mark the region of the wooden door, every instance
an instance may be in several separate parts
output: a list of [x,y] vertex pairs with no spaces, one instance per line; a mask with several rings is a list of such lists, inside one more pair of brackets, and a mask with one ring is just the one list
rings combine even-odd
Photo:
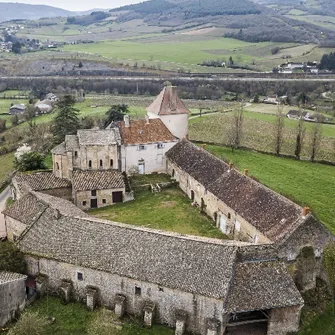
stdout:
[[99,200],[96,199],[91,199],[91,206],[89,207],[93,208],[97,208],[98,206],[97,207],[98,203],[97,201]]

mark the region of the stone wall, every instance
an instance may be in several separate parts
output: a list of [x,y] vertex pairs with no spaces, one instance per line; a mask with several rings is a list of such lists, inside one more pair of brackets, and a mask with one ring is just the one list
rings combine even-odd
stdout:
[[[63,279],[71,281],[73,286],[74,298],[79,301],[86,302],[87,287],[94,287],[98,289],[99,293],[98,303],[114,310],[115,300],[120,295],[126,297],[125,312],[143,317],[144,311],[144,307],[147,302],[153,302],[155,305],[154,321],[157,323],[166,324],[172,327],[176,326],[177,315],[180,311],[184,311],[187,316],[186,330],[201,334],[206,335],[206,319],[217,318],[220,322],[223,301],[209,298],[177,290],[138,280],[122,277],[118,275],[90,269],[46,259],[37,259],[31,257],[26,257],[28,273],[35,276],[40,273],[48,276],[48,288],[50,293],[58,293],[59,288],[62,284]],[[80,273],[82,280],[78,280],[78,273]]]
[[203,208],[207,215],[211,217],[215,221],[218,228],[224,233],[233,239],[236,240],[254,243],[270,243],[271,241],[248,222],[245,220],[232,209],[210,192],[205,189],[205,187],[170,161],[168,159],[167,166],[168,174],[174,177],[179,184],[180,188],[200,207],[204,204]]
[[6,227],[7,233],[7,239],[10,241],[15,241],[17,237],[19,237],[26,227],[26,225],[19,221],[15,219],[8,216],[5,216]]
[[[76,157],[75,152],[71,153],[73,161],[73,168],[77,168],[82,170],[86,170],[90,169],[94,170],[105,169],[119,169],[118,162],[118,150],[117,145],[89,145],[85,146],[81,146]],[[100,165],[100,161],[102,161],[102,165]],[[89,162],[91,161],[91,167]]]
[[19,279],[21,280],[16,280],[8,283],[0,284],[0,327],[3,327],[6,323],[10,321],[15,317],[17,312],[23,310],[25,303],[26,292],[25,287],[25,279]]
[[[91,190],[87,191],[79,191],[75,192],[74,197],[76,206],[83,210],[86,210],[91,208],[91,199],[97,199],[97,208],[113,205],[113,197],[112,199],[113,192],[122,192],[123,196],[123,201],[125,198],[125,188],[120,188],[120,189],[98,190],[96,190],[96,196],[92,196]],[[105,204],[104,202],[105,199]]]
[[53,172],[56,177],[68,179],[70,178],[69,173],[69,164],[68,157],[65,155],[52,154],[53,166]]
[[285,335],[290,332],[296,332],[299,330],[299,326],[300,314],[302,306],[293,306],[295,307],[290,307],[274,309],[270,310],[270,317],[268,325],[268,330],[267,335]]
[[54,188],[56,189],[43,190],[38,192],[44,193],[49,195],[67,200],[72,202],[73,198],[72,197],[72,189],[70,188]]

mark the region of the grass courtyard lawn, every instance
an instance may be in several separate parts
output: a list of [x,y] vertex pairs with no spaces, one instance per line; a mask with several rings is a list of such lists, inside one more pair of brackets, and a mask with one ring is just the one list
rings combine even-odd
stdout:
[[319,219],[335,234],[335,208],[333,195],[335,188],[335,167],[321,164],[312,163],[305,161],[298,161],[291,159],[241,150],[236,150],[233,152],[229,148],[207,145],[208,150],[217,156],[233,163],[239,169],[248,168],[250,174],[272,189],[288,197],[301,205],[308,205]]
[[178,188],[171,188],[167,189],[163,189],[162,192],[153,194],[149,191],[141,191],[135,194],[135,200],[130,202],[115,205],[99,209],[89,210],[89,214],[99,218],[162,230],[171,231],[183,234],[201,236],[213,238],[225,238],[225,235],[220,232],[214,225],[213,221],[200,213],[199,208],[195,208],[191,206],[191,200]]
[[[98,311],[89,312],[84,304],[76,303],[71,303],[67,305],[62,305],[60,299],[53,297],[44,298],[36,301],[28,309],[35,312],[37,311],[41,316],[52,316],[57,320],[52,324],[48,325],[45,335],[83,335],[87,334],[87,329]],[[136,324],[130,323],[124,323],[122,330],[120,335],[170,335],[175,334],[173,330],[163,326],[156,325],[149,329],[144,328]]]
[[12,153],[7,153],[9,154],[0,155],[0,185],[6,179],[9,174],[13,171],[14,167],[13,168],[14,154]]

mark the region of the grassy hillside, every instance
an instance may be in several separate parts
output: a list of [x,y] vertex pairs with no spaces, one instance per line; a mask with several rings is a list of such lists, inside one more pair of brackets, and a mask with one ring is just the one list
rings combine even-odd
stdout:
[[291,159],[275,157],[275,156],[240,150],[231,151],[231,149],[223,147],[208,145],[208,150],[217,156],[229,162],[233,162],[234,166],[241,170],[247,167],[250,175],[255,177],[264,184],[279,193],[295,201],[303,206],[309,206],[318,218],[335,234],[335,209],[332,195],[335,188],[335,167]]
[[1,155],[0,156],[0,185],[4,182],[12,171],[13,171],[14,167],[13,168],[14,154],[12,153],[7,153],[9,154]]

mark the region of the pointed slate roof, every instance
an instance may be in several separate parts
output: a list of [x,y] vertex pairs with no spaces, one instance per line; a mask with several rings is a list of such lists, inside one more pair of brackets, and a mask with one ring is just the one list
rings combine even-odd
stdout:
[[177,87],[173,86],[166,86],[161,92],[154,101],[147,109],[147,112],[159,115],[182,114],[190,114],[189,110],[178,96]]

